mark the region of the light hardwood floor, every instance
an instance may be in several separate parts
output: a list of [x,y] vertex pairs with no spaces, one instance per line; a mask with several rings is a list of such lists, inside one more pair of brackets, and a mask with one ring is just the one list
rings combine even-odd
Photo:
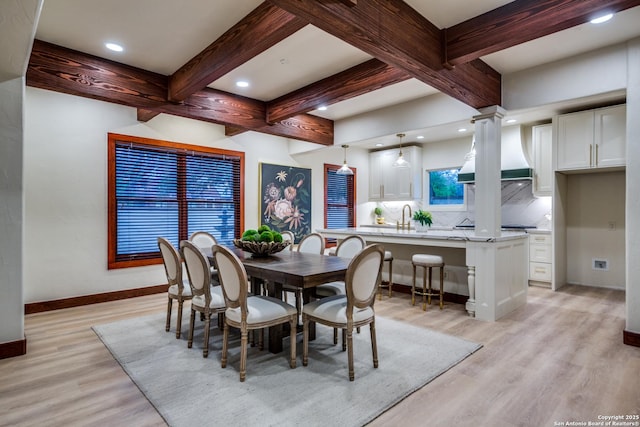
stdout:
[[[640,415],[640,348],[622,345],[622,333],[624,326],[624,292],[572,286],[557,292],[531,286],[528,305],[494,324],[468,318],[462,305],[448,303],[442,312],[434,304],[424,313],[418,305],[412,308],[408,295],[395,294],[393,298],[376,302],[377,314],[482,343],[482,349],[407,398],[372,422],[371,426],[554,426],[567,421],[597,421],[600,415]],[[166,302],[164,294],[29,315],[24,319],[29,351],[25,356],[0,360],[0,426],[163,426],[163,420],[119,366],[91,329],[92,325],[164,311]]]

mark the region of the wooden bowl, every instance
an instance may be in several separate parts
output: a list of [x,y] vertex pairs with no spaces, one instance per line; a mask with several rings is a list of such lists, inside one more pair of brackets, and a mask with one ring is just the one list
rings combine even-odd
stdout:
[[246,241],[239,239],[234,239],[233,242],[236,247],[244,251],[252,253],[255,257],[265,257],[279,252],[286,248],[290,243],[289,241],[283,242],[258,242]]

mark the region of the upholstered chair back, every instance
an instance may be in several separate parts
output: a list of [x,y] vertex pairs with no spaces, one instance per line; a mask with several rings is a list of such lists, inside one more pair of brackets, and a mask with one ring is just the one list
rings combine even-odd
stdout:
[[200,248],[205,248],[210,249],[214,244],[218,244],[216,238],[211,234],[205,231],[197,231],[192,234],[189,239],[195,245]]
[[382,245],[374,244],[366,247],[353,258],[350,263],[347,272],[345,281],[346,285],[348,306],[347,313],[352,311],[351,307],[362,308],[372,306],[375,299],[375,295],[379,284],[381,280],[381,274],[384,256],[384,249]]
[[301,252],[322,254],[324,251],[324,239],[320,234],[316,233],[311,233],[303,238],[298,245],[298,251]]
[[352,258],[363,249],[366,245],[365,239],[360,236],[356,235],[351,235],[341,241],[336,250],[335,255],[341,257],[348,258]]
[[183,288],[182,271],[182,264],[181,257],[177,249],[166,239],[162,237],[158,237],[157,241],[163,260],[165,271],[169,286],[178,285],[181,294]]
[[208,259],[196,245],[190,241],[183,240],[180,245],[193,295],[195,296],[204,295],[206,306],[210,304],[211,297],[210,288],[211,284],[210,265]]
[[218,268],[219,280],[222,286],[225,302],[228,309],[239,308],[242,310],[242,317],[246,319],[246,302],[248,295],[248,281],[246,271],[241,262],[235,254],[225,247],[220,245],[213,245],[213,256]]

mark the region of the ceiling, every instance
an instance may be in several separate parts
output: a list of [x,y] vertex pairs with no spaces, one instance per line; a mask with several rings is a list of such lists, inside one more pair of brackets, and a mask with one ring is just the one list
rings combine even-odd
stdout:
[[[45,0],[37,27],[36,38],[51,43],[164,75],[171,75],[261,4],[263,0],[135,0]],[[306,26],[209,84],[211,88],[263,101],[269,101],[369,60],[372,56],[311,25]],[[601,25],[583,24],[481,57],[483,61],[503,75],[621,42],[640,36],[640,7],[632,7],[616,14],[611,21]],[[414,78],[406,80],[330,105],[326,111],[309,111],[312,115],[337,120],[437,93],[436,89]],[[404,0],[409,5],[439,28],[447,28],[509,3],[501,0]],[[450,126],[446,129],[424,129],[425,141],[458,137],[457,131]],[[107,50],[103,44],[109,41],[121,44],[125,51],[118,53]],[[249,88],[237,88],[235,82],[241,79],[250,82]],[[529,112],[522,119],[535,119],[535,112]]]

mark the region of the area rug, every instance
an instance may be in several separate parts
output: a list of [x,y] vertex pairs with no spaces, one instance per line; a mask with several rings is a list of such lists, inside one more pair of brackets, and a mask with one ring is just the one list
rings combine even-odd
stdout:
[[[348,381],[347,353],[341,350],[341,345],[333,346],[333,329],[317,325],[317,340],[310,342],[309,363],[307,367],[302,366],[302,350],[301,333],[298,338],[298,362],[296,370],[288,366],[289,340],[285,339],[283,353],[273,354],[255,347],[248,349],[247,376],[245,383],[239,382],[239,334],[231,334],[228,365],[224,370],[220,367],[221,331],[212,325],[209,358],[202,358],[203,323],[198,320],[193,348],[187,349],[186,332],[177,340],[174,332],[164,332],[164,315],[158,314],[92,327],[96,333],[130,377],[170,426],[217,425],[261,426],[363,426],[410,394],[474,353],[481,345],[458,338],[378,316],[376,322],[379,362],[379,368],[373,369],[369,329],[364,327],[361,334],[354,333],[355,382]],[[187,330],[188,318],[186,314],[182,330]]]

